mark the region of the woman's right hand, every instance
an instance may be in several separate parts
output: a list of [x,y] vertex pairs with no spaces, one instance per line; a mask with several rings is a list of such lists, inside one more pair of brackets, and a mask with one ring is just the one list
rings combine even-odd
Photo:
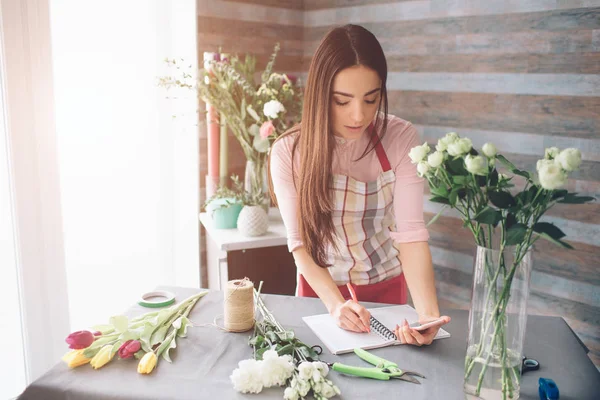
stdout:
[[370,332],[370,314],[368,310],[359,304],[351,300],[349,300],[342,303],[337,304],[330,313],[334,319],[337,325],[343,329],[355,332],[363,333]]

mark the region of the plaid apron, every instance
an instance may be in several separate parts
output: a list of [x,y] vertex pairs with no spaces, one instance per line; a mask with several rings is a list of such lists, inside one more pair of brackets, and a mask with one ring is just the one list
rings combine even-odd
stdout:
[[[334,175],[333,180],[334,209],[332,213],[332,217],[336,232],[335,238],[338,249],[337,253],[331,245],[328,250],[331,267],[327,268],[346,300],[350,297],[345,285],[348,281],[356,287],[357,297],[362,301],[370,301],[400,304],[406,303],[407,291],[398,251],[390,235],[390,231],[395,231],[395,222],[393,210],[393,199],[395,176],[383,147],[370,125],[369,130],[372,142],[376,142],[375,151],[383,171],[374,182],[362,182],[345,175]],[[318,297],[300,273],[298,277],[298,296]]]

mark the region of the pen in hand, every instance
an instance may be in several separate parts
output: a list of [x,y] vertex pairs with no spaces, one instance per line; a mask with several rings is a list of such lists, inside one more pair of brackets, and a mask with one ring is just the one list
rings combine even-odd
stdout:
[[[349,281],[346,285],[349,291],[353,301],[357,304],[358,304],[358,299],[355,291],[351,283]],[[367,327],[367,332],[369,332],[371,331],[370,324],[367,324],[366,329]],[[359,318],[360,320],[360,315]]]

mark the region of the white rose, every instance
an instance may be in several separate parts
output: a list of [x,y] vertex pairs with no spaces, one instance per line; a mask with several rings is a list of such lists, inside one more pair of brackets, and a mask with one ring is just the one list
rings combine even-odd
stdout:
[[458,140],[459,138],[458,134],[455,132],[450,132],[446,134],[444,138],[447,144],[448,144],[452,143]]
[[262,391],[263,387],[261,373],[261,361],[251,360],[244,360],[239,362],[239,368],[235,369],[230,377],[235,389],[236,390],[243,393],[258,393]]
[[[538,160],[536,164],[536,170],[538,171],[545,165],[552,165],[557,164],[556,160],[542,159],[540,160]],[[559,166],[561,165],[559,164],[558,164]]]
[[469,152],[472,147],[472,143],[470,139],[466,138],[462,138],[448,145],[448,153],[452,156],[460,156],[465,154]]
[[425,143],[422,145],[413,147],[409,152],[409,156],[411,160],[414,164],[421,162],[427,155],[429,153],[430,149],[427,143]]
[[299,373],[299,379],[302,380],[308,380],[312,377],[314,369],[313,363],[309,362],[303,362],[299,365],[298,369]]
[[439,167],[442,163],[444,159],[444,155],[441,151],[436,151],[428,156],[427,161],[430,167],[435,168]]
[[494,144],[490,143],[485,143],[482,148],[482,151],[486,157],[491,158],[495,157],[496,153],[497,155],[497,150]]
[[473,174],[477,175],[481,175],[485,176],[488,172],[485,160],[482,156],[478,156],[466,155],[465,160],[466,170]]
[[296,382],[296,388],[300,397],[305,397],[308,393],[310,391],[311,387],[310,383],[307,380],[299,379]]
[[290,387],[287,387],[284,392],[284,400],[297,400],[299,399],[299,395],[297,391],[294,389]]
[[284,106],[278,101],[276,100],[272,100],[264,104],[263,110],[263,114],[269,118],[273,119],[277,118],[279,113],[285,111],[285,110]]
[[328,365],[326,363],[318,361],[313,362],[313,364],[314,367],[319,370],[322,376],[325,377],[328,375],[329,369]]
[[447,133],[444,137],[439,139],[437,144],[436,146],[436,150],[441,152],[446,151],[449,145],[450,144],[455,142],[459,139],[458,135],[454,132],[449,132],[451,133]]
[[568,148],[561,151],[556,157],[556,161],[561,165],[563,169],[570,172],[578,169],[581,163],[581,153],[578,149],[572,148]]
[[417,166],[417,171],[420,177],[421,177],[425,176],[428,172],[430,168],[427,162],[420,162]]
[[320,394],[324,397],[328,399],[335,396],[337,394],[336,393],[332,386],[325,382],[324,381]]
[[560,151],[557,147],[551,147],[545,149],[545,159],[552,159],[556,158]]
[[[561,168],[560,164],[552,162],[548,162],[546,163],[542,163],[538,171],[539,180],[542,187],[548,190],[553,190],[558,188],[565,184],[567,178],[567,174]],[[541,160],[544,161],[549,161],[547,160]]]

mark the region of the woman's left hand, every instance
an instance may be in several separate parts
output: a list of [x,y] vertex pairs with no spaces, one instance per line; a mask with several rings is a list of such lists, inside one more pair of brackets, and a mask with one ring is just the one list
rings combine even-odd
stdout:
[[[405,319],[401,326],[396,324],[395,333],[399,341],[403,344],[409,344],[418,346],[427,345],[432,343],[440,328],[440,326],[431,327],[420,332],[410,327],[408,321]],[[447,324],[450,320],[450,317],[444,317],[447,318]],[[428,322],[427,318],[426,320],[419,322],[423,323]],[[438,319],[436,318],[431,318],[431,320]]]

